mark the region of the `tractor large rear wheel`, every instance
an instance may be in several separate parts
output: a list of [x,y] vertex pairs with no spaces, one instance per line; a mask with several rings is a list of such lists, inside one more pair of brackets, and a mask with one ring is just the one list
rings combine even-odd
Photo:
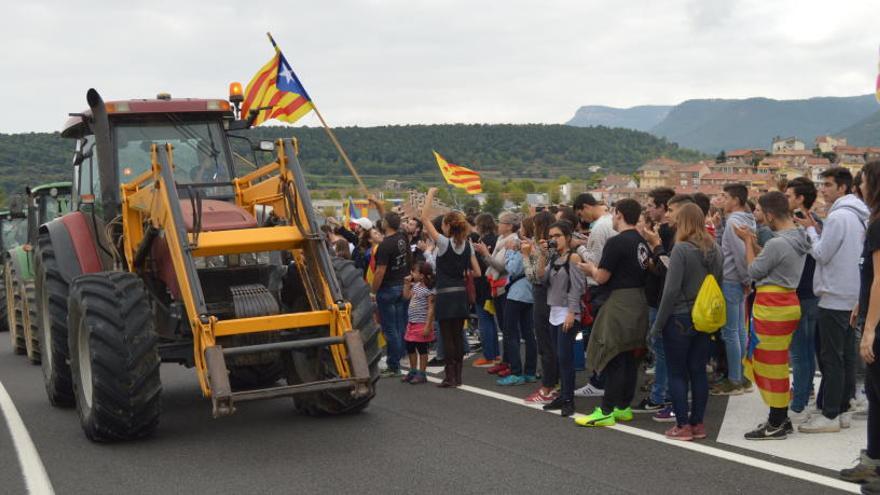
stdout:
[[61,274],[51,241],[47,233],[40,233],[38,240],[38,249],[35,256],[36,282],[36,307],[39,330],[39,339],[42,344],[41,364],[47,396],[52,405],[58,407],[71,407],[75,403],[69,366],[68,331],[67,326],[69,286]]
[[161,385],[159,371],[158,336],[156,332],[150,301],[145,286],[137,275],[126,272],[104,272],[79,276],[72,282],[68,307],[69,348],[71,353],[71,368],[78,411],[85,434],[93,441],[110,441],[127,440],[151,435],[159,424]]
[[7,261],[5,268],[6,280],[8,288],[7,298],[6,302],[8,314],[8,321],[11,343],[14,354],[21,355],[26,354],[26,347],[24,333],[24,305],[23,301],[22,288],[13,264]]
[[[363,279],[362,272],[350,261],[334,257],[333,266],[345,300],[352,304],[352,324],[354,329],[360,331],[370,372],[370,394],[360,398],[354,398],[349,390],[339,390],[293,396],[297,411],[311,415],[334,415],[361,412],[375,395],[375,388],[378,377],[378,365],[381,355],[378,343],[379,328],[374,318],[375,307],[371,300],[369,287]],[[294,351],[290,353],[292,365],[288,367],[288,383],[295,384],[338,378],[335,366],[329,348],[324,347],[300,351]]]
[[35,365],[39,365],[41,361],[41,354],[39,336],[39,326],[36,305],[36,295],[35,284],[33,280],[29,280],[23,284],[23,291],[24,313],[26,317],[23,330],[27,357],[30,362]]

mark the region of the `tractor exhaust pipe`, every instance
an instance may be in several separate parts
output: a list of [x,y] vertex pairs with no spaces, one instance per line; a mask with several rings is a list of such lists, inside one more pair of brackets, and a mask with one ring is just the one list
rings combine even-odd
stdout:
[[92,88],[87,91],[86,99],[92,114],[91,126],[97,148],[97,154],[101,187],[101,204],[105,218],[111,218],[116,215],[119,207],[118,192],[118,174],[111,147],[109,119],[103,99],[96,89]]

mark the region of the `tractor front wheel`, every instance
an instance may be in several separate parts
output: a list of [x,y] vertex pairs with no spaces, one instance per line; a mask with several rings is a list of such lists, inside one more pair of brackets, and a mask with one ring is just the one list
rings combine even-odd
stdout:
[[21,285],[18,279],[14,266],[11,262],[7,262],[5,268],[5,274],[8,289],[6,302],[8,314],[8,321],[11,343],[14,354],[21,355],[26,354],[26,346],[24,334],[24,308],[22,290]]
[[38,366],[41,362],[41,354],[39,336],[39,327],[36,306],[36,293],[34,281],[31,280],[24,283],[23,287],[25,323],[23,328],[27,359],[33,364]]
[[71,285],[68,317],[70,360],[77,408],[85,434],[93,441],[114,441],[134,439],[152,434],[159,424],[161,387],[159,371],[158,339],[148,293],[141,279],[134,274],[126,272],[105,272],[78,276]]
[[0,332],[9,330],[8,323],[7,297],[8,295],[7,291],[6,270],[5,262],[0,267],[3,271],[2,276],[0,276],[0,298],[3,298],[0,301]]
[[[294,396],[294,402],[298,411],[310,415],[334,415],[360,412],[366,408],[375,394],[375,388],[378,377],[378,363],[382,353],[378,344],[379,327],[374,318],[375,307],[371,300],[369,287],[364,280],[361,272],[351,261],[338,258],[333,258],[333,267],[342,290],[344,299],[351,303],[351,317],[354,330],[360,331],[370,372],[369,393],[366,397],[354,398],[349,390],[341,390],[304,394]],[[288,384],[296,384],[339,378],[329,348],[324,347],[291,352],[288,368]]]

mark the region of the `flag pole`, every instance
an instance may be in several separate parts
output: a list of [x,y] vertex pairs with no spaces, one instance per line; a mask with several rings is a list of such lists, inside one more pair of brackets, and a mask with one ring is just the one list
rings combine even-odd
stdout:
[[[334,145],[357,182],[362,192],[365,196],[369,195],[368,190],[360,176],[355,169],[351,161],[341,145],[332,129],[329,127],[319,110],[313,99],[309,98],[315,113],[328,136]],[[268,31],[266,34],[276,51],[280,51],[274,39]]]

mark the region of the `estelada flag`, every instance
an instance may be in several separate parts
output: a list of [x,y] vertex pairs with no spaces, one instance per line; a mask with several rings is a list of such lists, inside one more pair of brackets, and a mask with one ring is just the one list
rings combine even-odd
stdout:
[[361,217],[358,214],[353,201],[351,197],[349,197],[346,203],[344,217],[344,222],[348,229],[353,229],[357,225],[354,221]]
[[450,163],[434,150],[433,153],[437,163],[447,183],[455,187],[463,189],[469,194],[475,194],[483,192],[479,173],[466,167]]
[[255,75],[247,85],[241,111],[242,118],[247,118],[251,110],[257,110],[262,108],[253,122],[254,127],[272,118],[292,124],[314,108],[311,99],[277,45],[275,45],[276,54]]

